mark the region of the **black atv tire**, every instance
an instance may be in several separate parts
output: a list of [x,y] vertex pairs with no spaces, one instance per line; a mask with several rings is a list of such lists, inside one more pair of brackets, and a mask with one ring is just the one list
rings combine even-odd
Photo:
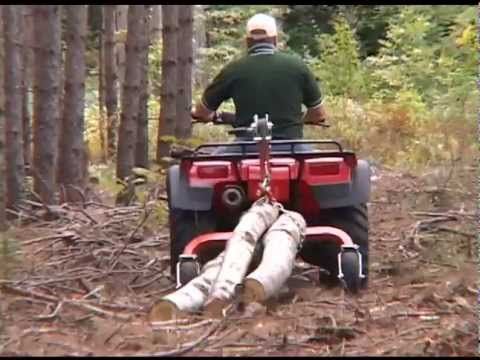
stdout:
[[203,233],[214,231],[216,226],[216,223],[214,215],[212,211],[198,211],[178,209],[171,207],[170,182],[169,176],[167,174],[166,181],[166,188],[168,199],[169,220],[170,240],[170,271],[172,276],[176,281],[176,268],[179,258],[187,244],[195,237]]
[[170,260],[171,274],[175,280],[176,278],[176,265],[180,256],[189,242],[197,236],[206,233],[215,231],[216,225],[216,221],[213,212],[209,211],[194,211],[171,208],[169,212],[170,238]]
[[359,259],[358,255],[355,251],[351,251],[347,250],[341,255],[341,259],[343,278],[344,285],[348,293],[357,294],[361,287],[361,280],[359,272]]
[[185,261],[187,262],[182,262],[179,271],[180,272],[181,286],[185,285],[199,275],[196,262],[192,261]]
[[[369,249],[369,241],[368,237],[369,229],[368,211],[366,203],[354,206],[321,210],[321,216],[315,224],[319,226],[330,226],[338,228],[344,231],[351,237],[353,242],[359,246],[359,251],[362,256],[362,271],[365,276],[361,281],[361,287],[365,288],[368,284],[368,267],[369,261],[368,257]],[[328,271],[329,275],[326,279],[330,285],[334,285],[338,284],[338,260],[337,256],[340,249],[336,244],[330,243],[325,243],[320,246],[311,247],[312,245],[303,247],[302,255],[306,261],[317,265]]]

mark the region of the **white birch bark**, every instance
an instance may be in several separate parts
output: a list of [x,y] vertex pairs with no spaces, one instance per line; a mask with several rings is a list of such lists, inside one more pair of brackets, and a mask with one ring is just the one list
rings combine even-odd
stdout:
[[296,212],[288,211],[281,215],[277,220],[270,228],[263,238],[264,248],[261,264],[251,273],[246,277],[245,282],[244,298],[248,302],[253,301],[258,302],[262,302],[277,294],[283,285],[292,273],[297,253],[305,237],[306,229],[306,223],[302,215]]
[[[164,296],[156,306],[158,310],[163,311],[162,318],[167,319],[173,317],[173,312],[194,312],[200,310],[204,304],[212,287],[213,283],[219,272],[224,258],[225,252],[223,252],[212,260],[205,264],[200,275],[193,279],[184,286],[175,292],[166,296]],[[163,303],[170,303],[168,304],[161,304]]]
[[252,208],[243,215],[234,231],[233,237],[228,240],[225,251],[225,258],[208,300],[209,303],[214,300],[227,301],[231,300],[234,294],[235,286],[242,283],[253,255],[254,249],[257,242],[264,233],[274,222],[278,218],[279,212],[278,206],[267,202],[255,204]]
[[[241,283],[249,266],[257,241],[276,219],[279,214],[278,206],[263,202],[257,202],[242,216],[239,223],[233,232],[233,236],[228,240],[225,250],[214,259],[204,265],[201,274],[175,292],[163,297],[152,309],[150,316],[151,320],[167,320],[182,312],[192,312],[200,310],[207,301],[213,300],[228,301],[233,297],[236,285]],[[219,281],[219,286],[213,286]]]

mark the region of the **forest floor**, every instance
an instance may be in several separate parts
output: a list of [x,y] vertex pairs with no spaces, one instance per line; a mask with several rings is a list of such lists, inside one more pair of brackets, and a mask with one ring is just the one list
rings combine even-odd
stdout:
[[[168,237],[166,227],[154,228],[148,217],[152,210],[140,206],[116,207],[106,201],[87,204],[86,208],[58,207],[53,210],[58,218],[48,222],[32,219],[30,224],[13,229],[9,234],[20,244],[1,285],[0,310],[0,355],[26,356],[31,355],[176,355],[322,355],[447,355],[476,356],[478,347],[478,321],[477,317],[478,287],[476,228],[475,224],[477,200],[476,168],[464,167],[456,171],[447,183],[439,187],[430,180],[436,175],[415,176],[384,169],[376,171],[373,178],[372,200],[369,204],[370,232],[370,273],[369,288],[353,298],[338,287],[330,287],[320,282],[316,268],[299,262],[288,284],[288,290],[266,306],[250,305],[221,322],[192,317],[176,324],[149,324],[146,314],[154,302],[174,289],[168,270]],[[44,209],[30,214],[34,219]]]

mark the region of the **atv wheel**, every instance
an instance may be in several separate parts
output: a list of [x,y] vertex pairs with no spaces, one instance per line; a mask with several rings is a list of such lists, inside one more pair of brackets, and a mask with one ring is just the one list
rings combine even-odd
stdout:
[[176,278],[176,265],[180,256],[183,252],[186,245],[193,239],[199,235],[210,232],[214,232],[216,224],[215,217],[211,211],[195,211],[176,209],[172,208],[169,215],[170,229],[170,261],[171,273],[174,278]]
[[186,261],[181,261],[180,264],[179,269],[180,281],[181,281],[180,285],[183,286],[198,276],[200,272],[199,269],[198,264],[196,261],[188,260]]
[[[361,287],[366,287],[368,283],[368,262],[369,244],[368,235],[369,229],[368,212],[366,204],[362,204],[355,206],[321,210],[321,217],[312,225],[336,227],[346,232],[351,238],[353,242],[359,246],[359,251],[362,256],[362,271],[366,278],[361,278]],[[338,284],[338,254],[340,249],[336,244],[330,243],[325,243],[318,246],[307,244],[302,252],[302,256],[307,262],[315,264],[327,270],[330,274],[326,282],[330,285]]]
[[179,257],[183,252],[186,245],[197,236],[204,233],[215,231],[216,225],[215,217],[213,211],[198,211],[178,209],[171,206],[170,181],[169,175],[166,178],[166,187],[168,198],[169,219],[170,241],[170,269],[172,277],[176,280],[176,267]]
[[341,280],[346,290],[354,294],[358,293],[361,286],[361,280],[359,270],[359,258],[357,253],[354,251],[345,250],[341,255],[341,264],[343,276]]

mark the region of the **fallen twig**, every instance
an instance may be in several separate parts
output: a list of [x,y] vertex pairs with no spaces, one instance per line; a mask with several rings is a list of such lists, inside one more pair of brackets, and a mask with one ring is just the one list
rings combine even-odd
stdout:
[[191,319],[190,319],[178,318],[180,319],[175,319],[163,321],[154,321],[150,322],[151,326],[154,327],[160,328],[165,326],[174,325],[187,324],[191,323]]
[[30,291],[16,288],[8,285],[4,283],[0,285],[2,292],[10,293],[11,294],[16,295],[20,295],[26,297],[30,297],[35,298],[49,302],[53,302],[57,303],[61,300],[55,297],[39,293],[34,291]]
[[50,240],[61,239],[70,238],[74,238],[78,236],[75,232],[69,231],[68,231],[61,234],[52,235],[40,237],[26,241],[22,242],[23,245],[29,245],[40,242]]
[[396,314],[392,314],[391,317],[427,317],[445,315],[450,315],[454,314],[454,313],[450,311],[446,311],[428,312],[424,311],[426,312],[401,312]]
[[[230,319],[232,314],[237,310],[239,299],[235,299],[235,301],[230,306],[225,309],[223,313],[224,315],[222,319],[214,324],[207,330],[205,334],[193,342],[177,349],[169,351],[157,353],[152,354],[144,355],[143,356],[158,356],[162,357],[173,356],[184,354],[188,352],[201,344],[205,341],[225,324]],[[137,356],[141,356],[143,355],[135,355]]]
[[[64,355],[72,356],[71,354],[73,353],[73,348],[70,346],[63,343],[57,342],[48,341],[46,344],[51,346],[55,346],[63,348],[66,352],[67,350],[67,354]],[[72,355],[74,356],[76,355]]]
[[79,212],[90,220],[93,224],[97,225],[98,223],[98,221],[97,221],[90,215],[84,210],[82,209],[78,209],[73,211],[77,211]]
[[127,323],[122,323],[105,339],[104,344],[106,345],[126,324]]
[[440,231],[450,232],[456,234],[461,235],[468,238],[474,238],[476,235],[472,233],[469,233],[454,229],[448,227],[444,227],[442,226],[437,229]]
[[61,300],[57,305],[55,309],[51,314],[45,315],[36,316],[34,319],[37,320],[49,320],[53,319],[57,316],[63,305],[63,303]]
[[25,210],[22,209],[21,212],[18,212],[8,208],[7,207],[6,212],[15,216],[20,219],[22,218],[26,218],[37,221],[37,220],[41,220],[41,218],[34,215],[30,215],[25,213]]
[[433,212],[417,211],[411,212],[412,215],[421,216],[443,217],[448,216],[461,216],[474,217],[477,215],[473,212],[468,212],[449,210],[451,211],[441,213]]
[[105,316],[115,318],[122,320],[129,320],[133,317],[131,315],[127,315],[115,313],[103,310],[97,307],[87,303],[73,300],[64,300],[65,304],[71,305],[82,308],[85,310],[91,311],[100,316]]
[[157,331],[162,330],[162,331],[167,330],[187,331],[190,330],[207,325],[218,322],[218,320],[211,319],[207,319],[201,321],[189,324],[183,325],[165,325],[161,326],[155,325],[155,322],[152,322],[152,329]]
[[82,300],[86,300],[89,297],[93,295],[95,295],[101,290],[104,288],[104,285],[100,285],[102,286],[99,286],[91,291],[89,293],[82,297]]
[[437,223],[448,221],[457,220],[457,216],[447,214],[443,214],[442,216],[435,217],[432,219],[420,220],[415,223],[411,231],[410,230],[409,238],[416,249],[417,250],[423,250],[423,246],[420,245],[418,241],[418,235],[420,231],[424,231],[428,230],[430,225]]
[[220,321],[210,327],[206,333],[195,341],[183,347],[169,351],[150,354],[140,355],[135,356],[153,356],[164,357],[180,355],[184,354],[190,351],[205,341],[222,326],[225,324],[229,316],[227,315]]
[[164,277],[165,276],[162,271],[162,273],[161,273],[157,275],[145,282],[138,284],[134,285],[130,285],[130,286],[132,289],[136,289],[143,288],[151,284],[159,279]]
[[124,245],[113,260],[112,259],[112,264],[109,270],[109,272],[113,271],[114,267],[116,266],[118,259],[123,252],[128,246],[131,241],[137,232],[140,228],[146,221],[150,215],[152,211],[152,209],[149,210],[145,209],[144,215],[143,217],[129,237],[125,242]]

